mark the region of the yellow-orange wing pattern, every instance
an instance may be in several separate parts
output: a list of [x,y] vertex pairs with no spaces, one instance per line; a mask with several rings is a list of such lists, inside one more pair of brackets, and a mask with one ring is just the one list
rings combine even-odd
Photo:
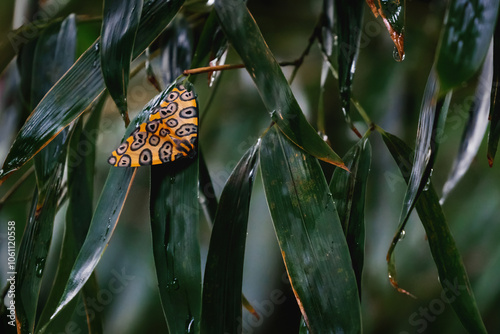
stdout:
[[111,165],[118,167],[134,167],[167,163],[187,156],[191,157],[196,154],[196,150],[198,131],[198,105],[194,91],[189,91],[182,85],[176,85],[158,107],[153,108],[147,122],[141,124],[111,155],[108,161]]

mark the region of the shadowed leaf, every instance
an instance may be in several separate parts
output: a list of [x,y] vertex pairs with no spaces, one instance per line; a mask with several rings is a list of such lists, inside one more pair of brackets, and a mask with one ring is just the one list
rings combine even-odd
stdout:
[[267,201],[290,282],[303,316],[311,332],[316,333],[359,333],[361,329],[361,316],[356,281],[352,266],[348,248],[337,212],[318,161],[295,146],[274,127],[265,134],[261,148],[260,163]]

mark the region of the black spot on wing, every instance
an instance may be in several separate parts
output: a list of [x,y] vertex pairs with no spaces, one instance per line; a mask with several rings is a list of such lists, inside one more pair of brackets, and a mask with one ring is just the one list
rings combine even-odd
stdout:
[[159,151],[159,158],[163,163],[170,162],[171,160],[172,150],[173,146],[172,143],[168,142],[165,142],[162,146]]
[[197,117],[198,115],[198,109],[194,107],[188,107],[181,110],[179,116],[182,118],[190,118]]
[[190,134],[197,133],[197,129],[198,129],[197,125],[191,124],[184,124],[176,130],[175,133],[177,136],[182,137],[186,136]]
[[177,126],[178,125],[178,121],[176,119],[172,118],[166,121],[166,125],[172,128]]
[[139,149],[145,145],[146,143],[147,136],[148,136],[146,132],[138,132],[133,136],[134,140],[130,146],[131,150],[135,151]]
[[131,159],[129,155],[123,155],[118,162],[118,166],[121,167],[129,167],[131,164]]
[[170,102],[174,101],[175,100],[179,97],[179,92],[173,91],[169,93],[165,99],[165,101]]
[[149,138],[149,144],[153,146],[157,146],[159,144],[160,140],[159,136],[153,135]]
[[174,114],[178,109],[178,104],[175,102],[171,102],[165,107],[163,107],[159,108],[159,111],[161,118],[166,118]]
[[149,149],[145,149],[140,153],[139,160],[139,164],[144,166],[145,165],[151,165],[152,163],[152,153]]
[[117,154],[120,155],[124,154],[128,148],[129,144],[127,141],[125,142],[123,142],[116,150]]

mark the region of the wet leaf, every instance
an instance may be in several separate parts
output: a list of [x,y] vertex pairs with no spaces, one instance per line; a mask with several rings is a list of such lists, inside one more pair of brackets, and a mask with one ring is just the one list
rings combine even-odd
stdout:
[[[36,328],[46,327],[46,331],[58,332],[65,331],[70,317],[79,303],[83,303],[82,300],[73,299],[68,306],[54,318],[50,319],[57,307],[79,252],[85,240],[92,217],[93,209],[93,194],[95,151],[95,145],[97,140],[98,126],[102,109],[108,95],[104,93],[90,111],[90,116],[84,128],[82,117],[78,120],[71,138],[67,162],[68,173],[67,182],[68,205],[66,216],[63,239],[59,264],[53,285]],[[85,321],[93,334],[102,332],[102,321],[98,312],[91,315],[83,314]],[[83,290],[84,299],[96,297],[97,284],[94,272]]]
[[[37,185],[28,224],[22,238],[16,269],[17,273],[16,284],[20,297],[16,299],[16,319],[19,333],[30,333],[34,330],[37,311],[37,305],[46,261],[52,238],[53,226],[63,176],[68,138],[68,131],[63,131],[50,144],[45,147],[34,162],[37,179]],[[46,92],[63,74],[72,64],[75,56],[76,28],[74,15],[71,15],[60,24],[56,24],[45,30],[37,40],[33,60],[33,76],[30,101],[37,103]]]
[[393,41],[395,46],[393,54],[395,61],[403,61],[405,56],[404,45],[405,15],[406,1],[396,0],[378,0],[379,7],[374,0],[367,0],[367,3],[375,17],[380,16]]
[[203,296],[201,328],[201,333],[238,333],[238,328],[241,324],[242,314],[242,291],[243,269],[245,248],[250,201],[253,183],[257,172],[259,141],[247,151],[231,174],[223,189],[213,227],[207,259],[203,287]]
[[499,0],[453,0],[449,2],[445,18],[436,58],[436,69],[443,92],[446,92],[453,88],[458,86],[472,77],[479,69],[487,53],[493,34],[498,13],[499,5]]
[[173,21],[162,35],[160,40],[161,56],[161,68],[162,78],[164,85],[169,85],[190,66],[192,57],[192,35],[191,30],[186,20],[182,17],[178,17]]
[[493,43],[491,43],[489,51],[482,68],[475,94],[474,100],[470,110],[469,118],[463,133],[458,153],[453,164],[452,169],[444,186],[441,199],[441,204],[443,203],[450,192],[462,178],[469,168],[478,151],[485,134],[488,122],[488,116],[490,109],[490,99],[493,75]]
[[488,147],[487,156],[490,167],[492,168],[500,137],[500,91],[499,93],[500,85],[500,24],[497,24],[495,29],[493,45],[494,49],[493,54],[493,80],[491,94],[490,111],[489,115],[490,123],[490,127],[488,139]]
[[180,159],[177,164],[154,165],[151,169],[151,223],[153,242],[153,251],[159,287],[160,297],[164,313],[170,333],[195,333],[199,331],[199,327],[201,308],[201,267],[200,250],[198,240],[199,218],[198,187],[198,160]]
[[101,32],[101,50],[100,59],[103,78],[109,93],[115,102],[127,126],[129,122],[127,103],[127,92],[131,59],[142,10],[143,0],[104,0],[102,29]]
[[260,156],[260,163],[267,201],[290,282],[303,316],[311,332],[316,333],[359,333],[361,329],[361,316],[356,281],[352,266],[348,248],[337,212],[318,161],[295,146],[274,127],[266,133],[263,139]]
[[[4,163],[0,175],[0,183],[6,176],[20,167],[37,153],[60,132],[83,113],[88,106],[104,91],[105,86],[101,71],[99,54],[100,40],[99,38],[78,60],[74,65],[48,93],[33,111],[30,117],[21,129]],[[144,3],[140,24],[138,29],[132,57],[134,58],[140,55],[149,44],[156,38],[177,12],[184,1],[180,0],[162,1],[150,0]],[[80,84],[85,81],[85,85]]]
[[[159,287],[160,299],[170,333],[195,333],[199,331],[199,327],[201,307],[201,268],[200,249],[198,240],[199,220],[199,192],[198,188],[199,176],[198,158],[194,159],[182,159],[170,164],[155,165],[151,167],[151,193],[150,206],[153,252]],[[169,88],[156,97],[157,104],[166,97],[174,86],[173,83]],[[184,84],[188,90],[193,90],[191,85],[187,80]]]
[[398,228],[394,237],[388,253],[388,258],[391,258],[391,263],[393,263],[392,253],[398,241],[418,198],[430,180],[440,141],[442,140],[443,132],[452,92],[451,91],[444,97],[439,95],[440,89],[438,81],[434,70],[431,70],[426,86],[422,103],[417,131],[416,146],[415,156],[413,162],[413,166],[404,200]]
[[[470,333],[487,333],[478,310],[472,289],[460,254],[456,246],[454,239],[448,226],[437,195],[431,183],[428,188],[419,198],[416,204],[416,209],[426,233],[430,249],[439,274],[439,280],[447,299],[465,328]],[[380,129],[383,139],[407,183],[409,182],[409,171],[412,167],[411,159],[412,151],[402,140]]]
[[349,249],[352,265],[357,281],[359,297],[361,298],[361,283],[364,260],[365,230],[364,218],[366,185],[371,163],[371,146],[366,136],[364,137],[347,152],[343,159],[350,172],[337,168],[334,172],[329,187],[331,193],[339,216]]
[[[263,38],[256,23],[248,11],[244,2],[237,0],[221,0],[215,2],[215,8],[221,25],[229,41],[237,51],[259,91],[263,101],[271,115],[272,119],[286,136],[299,147],[316,157],[327,162],[345,168],[340,158],[318,135],[312,126],[308,123],[303,114],[280,67]],[[247,41],[252,42],[250,46]]]
[[352,86],[359,50],[359,46],[362,29],[361,28],[363,13],[364,1],[334,0],[335,8],[338,37],[338,66],[339,84],[342,110],[347,121],[352,128],[353,126],[350,117],[350,101]]

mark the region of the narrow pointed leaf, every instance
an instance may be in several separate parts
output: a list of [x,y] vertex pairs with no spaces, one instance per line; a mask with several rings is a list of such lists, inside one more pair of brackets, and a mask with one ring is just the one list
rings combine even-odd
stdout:
[[496,23],[500,0],[452,0],[449,3],[445,16],[444,23],[437,53],[436,62],[436,68],[440,83],[444,92],[458,86],[472,77],[479,69],[487,53]]
[[[245,3],[239,0],[217,0],[214,5],[221,25],[229,41],[237,51],[259,91],[262,99],[272,118],[282,132],[295,144],[312,155],[327,162],[341,167],[345,167],[339,156],[322,140],[314,129],[306,120],[279,65],[267,45],[256,23],[247,9]],[[250,46],[247,41],[253,42]]]
[[[470,333],[486,333],[475,299],[462,259],[447,223],[434,188],[431,183],[427,190],[419,198],[416,204],[416,209],[425,230],[430,249],[439,274],[439,280],[455,312],[465,328]],[[384,141],[407,183],[409,182],[409,170],[412,165],[411,160],[412,150],[400,139],[382,130],[381,134]]]
[[353,267],[357,282],[359,296],[361,299],[361,281],[364,261],[365,229],[364,217],[366,185],[371,163],[371,146],[366,136],[364,137],[347,152],[343,159],[350,172],[336,168],[331,179],[329,186],[343,229],[349,249]]
[[[92,217],[93,209],[93,182],[95,155],[95,148],[101,111],[108,95],[104,93],[92,110],[88,120],[83,128],[83,118],[79,119],[71,138],[67,161],[68,175],[67,183],[68,191],[68,205],[64,230],[64,235],[61,249],[59,265],[50,294],[46,302],[37,328],[46,327],[47,331],[57,332],[64,331],[74,309],[77,305],[77,298],[72,301],[73,307],[68,307],[51,320],[50,318],[54,312],[64,291],[65,285],[68,280],[73,266],[87,234]],[[91,317],[87,317],[89,322],[88,326],[94,332],[102,332],[102,325],[98,312]],[[91,287],[95,284],[89,284],[85,298],[94,298],[97,291],[92,291]]]
[[143,0],[104,0],[102,29],[101,32],[101,53],[100,58],[103,77],[107,88],[110,95],[113,99],[126,123],[128,125],[127,91],[129,79],[130,64],[134,47],[135,40],[143,6]]
[[175,19],[169,26],[162,36],[160,41],[161,49],[161,69],[163,84],[168,86],[169,85],[190,66],[192,57],[192,41],[191,30],[187,21],[182,16]]
[[393,40],[395,47],[393,54],[395,60],[400,61],[404,59],[405,52],[404,51],[404,37],[405,19],[406,1],[394,0],[378,0],[379,8],[374,0],[366,0],[375,17],[381,16],[385,26],[389,33],[392,40]]
[[[115,228],[122,210],[123,206],[136,172],[136,168],[119,168],[111,167],[92,218],[87,236],[81,248],[58,306],[51,319],[55,317],[79,292],[92,274],[106,248]],[[165,97],[172,87],[156,96],[145,105],[143,109],[130,124],[125,132],[124,138],[127,138],[139,125],[148,119],[151,109],[159,104]],[[46,328],[41,328],[42,333]]]
[[[106,248],[118,221],[119,217],[132,182],[136,172],[136,168],[119,168],[111,167],[106,182],[102,191],[92,218],[88,233],[86,238],[74,265],[58,306],[51,318],[53,318],[74,298],[88,280]],[[144,122],[149,116],[150,110],[164,99],[169,90],[166,90],[151,100],[143,109],[129,126],[126,131],[124,137],[128,137],[136,128],[140,124]],[[39,332],[43,332],[46,328],[41,328]]]
[[201,307],[201,267],[200,250],[198,241],[199,219],[198,186],[198,159],[183,159],[174,165],[156,165],[151,167],[151,199],[150,206],[153,243],[153,251],[161,301],[168,328],[170,333],[194,333],[199,332],[199,327]]
[[242,293],[243,267],[251,192],[258,162],[258,150],[260,145],[260,141],[247,151],[233,171],[225,185],[222,192],[211,236],[204,279],[201,329],[201,333],[239,333],[238,328],[241,324],[242,314]]
[[359,333],[361,329],[360,307],[355,276],[352,267],[348,248],[337,212],[318,161],[313,157],[300,150],[274,127],[268,131],[263,140],[260,153],[260,163],[267,201],[291,285],[303,316],[311,332],[316,333]]
[[458,153],[456,157],[451,171],[446,182],[443,187],[443,191],[441,201],[442,204],[450,192],[462,178],[470,166],[478,151],[485,134],[488,122],[488,116],[490,109],[490,99],[493,75],[493,41],[490,45],[490,49],[484,63],[479,77],[474,99],[470,112],[469,118],[463,133]]
[[350,112],[350,101],[352,86],[359,50],[359,46],[362,29],[361,27],[364,5],[364,1],[334,0],[338,35],[338,64],[339,84],[342,110],[347,121],[351,127]]
[[[100,37],[77,61],[73,66],[48,93],[33,111],[30,117],[22,127],[4,163],[0,175],[0,182],[7,175],[16,170],[37,153],[61,131],[82,114],[85,110],[103,91],[105,86],[101,71],[99,53]],[[144,50],[163,30],[178,11],[184,0],[157,1],[149,0],[144,3],[142,14],[132,55],[133,59],[141,54]]]
[[490,111],[489,115],[490,123],[490,127],[488,139],[488,145],[487,156],[490,167],[492,168],[500,137],[500,24],[497,23],[494,35],[493,45],[494,49],[493,54],[493,80],[491,94]]
[[416,201],[426,186],[431,176],[434,163],[443,133],[446,118],[451,97],[451,91],[444,97],[439,96],[439,85],[434,70],[431,70],[426,86],[422,103],[417,132],[415,158],[414,156],[413,166],[404,200],[398,228],[389,249],[388,256],[391,259],[390,268],[394,267],[392,253],[399,239],[411,212],[415,205]]
[[[37,177],[37,191],[26,230],[22,239],[17,266],[16,286],[20,294],[20,298],[16,300],[16,318],[19,333],[32,333],[35,327],[38,300],[45,264],[52,238],[53,226],[63,176],[68,138],[68,132],[64,131],[45,147],[35,161],[35,170]],[[73,14],[60,24],[55,24],[43,32],[37,41],[33,61],[33,77],[30,101],[36,104],[46,92],[73,63],[75,55],[76,27]]]

